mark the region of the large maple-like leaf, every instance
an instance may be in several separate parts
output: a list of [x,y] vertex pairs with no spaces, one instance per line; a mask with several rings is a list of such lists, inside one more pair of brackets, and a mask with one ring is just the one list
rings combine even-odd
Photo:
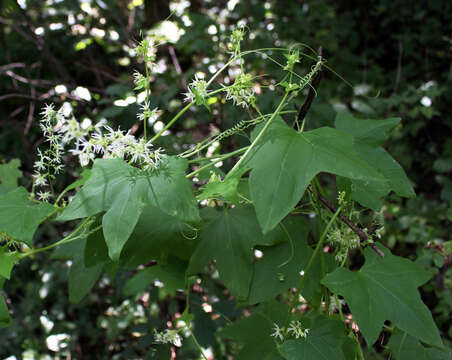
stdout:
[[73,220],[106,211],[102,219],[103,231],[108,248],[110,257],[114,260],[118,259],[124,245],[131,234],[145,206],[150,205],[157,207],[164,212],[185,221],[195,221],[199,220],[197,204],[184,173],[187,165],[186,160],[169,157],[160,165],[158,170],[152,172],[142,171],[127,164],[121,159],[97,159],[87,182],[57,220]]
[[401,196],[407,197],[411,197],[415,195],[412,185],[402,168],[382,146],[383,142],[387,139],[390,131],[399,124],[401,118],[391,118],[383,120],[373,120],[357,119],[346,113],[338,113],[335,122],[336,128],[352,135],[355,140],[355,147],[360,157],[365,161],[372,165],[385,177],[385,181],[359,180],[352,180],[353,184],[352,198],[360,203],[364,206],[377,210],[381,207],[381,197],[385,196],[392,190]]
[[340,268],[326,276],[322,281],[331,291],[344,297],[350,309],[355,320],[369,345],[375,342],[381,330],[385,320],[389,320],[397,327],[428,344],[441,346],[442,344],[439,333],[428,307],[422,302],[417,288],[429,280],[431,275],[421,267],[407,259],[392,255],[385,250],[386,256],[381,258],[369,248],[365,248],[365,255],[366,260],[364,266],[358,271],[353,272],[344,268]]
[[354,145],[354,140],[352,136],[336,129],[325,127],[310,131],[300,133],[290,128],[282,121],[276,121],[269,128],[261,140],[258,147],[246,162],[245,166],[253,168],[250,175],[250,188],[251,196],[256,208],[257,217],[262,228],[265,233],[274,228],[294,207],[301,198],[307,186],[314,176],[321,172],[327,172],[343,176],[351,179],[380,181],[385,180],[381,174],[357,155]]
[[452,348],[445,348],[441,349],[432,347],[425,347],[415,338],[397,329],[395,329],[392,334],[388,345],[387,345],[391,352],[391,359],[398,360],[452,360]]
[[246,299],[248,295],[253,268],[253,248],[257,245],[262,245],[272,243],[274,239],[264,237],[261,231],[252,207],[237,207],[235,208],[222,211],[214,211],[204,212],[209,223],[203,227],[201,234],[201,241],[191,259],[189,271],[192,274],[203,270],[204,266],[214,259],[216,260],[216,264],[221,278],[225,283],[233,295],[237,296],[241,299]]

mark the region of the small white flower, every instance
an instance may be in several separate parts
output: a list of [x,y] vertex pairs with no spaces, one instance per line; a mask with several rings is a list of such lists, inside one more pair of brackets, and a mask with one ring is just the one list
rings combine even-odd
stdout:
[[55,116],[54,104],[46,104],[40,114],[44,117],[42,118],[50,119],[54,114]]
[[294,338],[299,338],[301,337],[306,338],[309,332],[309,329],[303,329],[300,321],[292,321],[288,329],[288,332],[293,334],[292,335],[296,337]]
[[35,172],[35,174],[33,174],[33,177],[35,186],[47,186],[47,183],[46,174],[42,174],[38,172]]
[[158,333],[156,329],[154,329],[154,341],[157,343],[161,343],[163,344],[170,343],[178,347],[182,346],[182,339],[180,335],[178,334],[178,330],[173,330],[167,329],[163,332],[159,332]]
[[47,192],[37,192],[37,197],[38,195],[39,200],[43,201],[48,202],[48,201],[51,197],[52,196],[50,192],[46,191]]
[[270,336],[277,338],[281,341],[285,340],[284,339],[283,330],[285,328],[280,328],[278,324],[274,323],[273,330],[274,328],[274,331]]
[[184,101],[189,102],[191,102],[198,99],[204,99],[206,98],[208,94],[207,90],[208,86],[207,82],[203,79],[201,79],[196,73],[195,75],[195,79],[189,84],[187,93],[184,93],[185,97]]

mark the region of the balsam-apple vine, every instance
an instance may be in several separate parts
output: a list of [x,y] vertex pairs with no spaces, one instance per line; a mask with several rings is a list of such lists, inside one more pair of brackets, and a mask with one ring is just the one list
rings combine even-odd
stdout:
[[[389,350],[394,359],[405,359],[413,348],[427,359],[449,359],[452,352],[444,347],[431,314],[419,295],[418,287],[429,280],[430,274],[414,261],[393,255],[378,242],[380,229],[378,219],[382,198],[392,191],[403,197],[415,196],[412,185],[401,167],[382,146],[390,131],[399,125],[401,119],[363,120],[341,111],[337,115],[334,127],[309,128],[304,116],[317,89],[319,73],[328,69],[321,54],[304,54],[301,45],[289,49],[271,48],[241,51],[245,31],[240,27],[233,32],[229,45],[230,60],[208,80],[196,75],[185,93],[186,106],[155,135],[150,137],[146,127],[159,116],[159,109],[151,109],[150,79],[158,45],[146,38],[136,46],[137,56],[145,63],[145,74],[134,72],[135,89],[146,93],[137,119],[142,123],[143,135],[138,139],[132,132],[113,128],[104,122],[81,122],[48,104],[42,113],[41,126],[46,142],[38,152],[31,191],[18,185],[20,163],[16,160],[0,166],[0,285],[9,280],[21,260],[55,248],[54,258],[71,259],[68,281],[71,302],[81,301],[104,273],[114,274],[129,269],[138,269],[123,289],[127,295],[139,292],[157,280],[165,285],[170,296],[183,292],[186,307],[170,328],[154,328],[150,353],[163,344],[170,344],[175,354],[189,337],[196,345],[200,356],[208,358],[196,337],[199,314],[191,309],[192,295],[197,280],[207,277],[224,285],[227,298],[236,305],[238,318],[229,320],[215,336],[237,342],[237,359],[364,359],[362,347],[370,347],[380,338],[389,337]],[[231,129],[199,142],[177,155],[168,155],[155,144],[191,106],[203,106],[210,110],[210,99],[221,96],[244,110],[243,117]],[[246,59],[250,54],[278,64],[285,75],[269,87],[260,75],[247,72]],[[77,156],[84,170],[81,177],[59,194],[55,193],[53,182],[64,169],[64,160],[69,155]],[[72,230],[49,246],[39,246],[34,235],[38,227],[46,221],[70,224]],[[209,154],[208,147],[236,134],[249,135],[249,145],[223,154]],[[263,114],[259,108],[259,93],[270,90],[279,102],[272,113]],[[12,322],[5,299],[0,296],[0,326],[5,327]],[[229,85],[215,82],[227,68],[234,68],[237,76]],[[296,72],[299,62],[312,62],[311,70],[302,76]],[[300,110],[292,110],[294,100],[307,95],[308,99]],[[376,219],[367,226],[360,225],[368,213],[376,213]],[[361,267],[350,268],[352,255],[362,257]],[[227,159],[235,159],[232,168],[222,171],[220,166]],[[199,176],[210,172],[210,179],[205,181]],[[285,55],[285,64],[278,59]]]

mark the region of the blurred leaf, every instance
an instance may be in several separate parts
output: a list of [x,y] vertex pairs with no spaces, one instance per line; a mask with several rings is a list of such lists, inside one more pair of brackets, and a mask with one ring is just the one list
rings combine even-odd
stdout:
[[16,189],[0,196],[0,231],[4,231],[13,239],[24,242],[31,247],[33,235],[41,222],[56,209],[48,203],[33,202],[29,200],[29,194],[22,186]]

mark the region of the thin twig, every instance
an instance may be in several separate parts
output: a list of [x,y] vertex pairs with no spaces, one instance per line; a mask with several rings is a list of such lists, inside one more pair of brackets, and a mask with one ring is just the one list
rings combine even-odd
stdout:
[[[299,123],[300,125],[307,114],[317,93],[317,89],[319,85],[321,77],[321,73],[322,67],[320,66],[318,71],[314,77],[311,83],[308,94],[305,101],[299,110],[297,116],[297,120],[294,125],[295,129]],[[322,47],[320,46],[318,50],[318,54],[321,59],[322,56]]]
[[176,71],[180,78],[181,79],[181,83],[184,89],[187,90],[188,88],[187,83],[183,75],[183,71],[182,70],[175,51],[174,47],[170,45],[168,48],[169,53]]
[[[373,243],[368,241],[369,239],[368,235],[356,224],[349,219],[343,214],[339,214],[339,218],[357,234],[361,242],[368,242],[369,245],[380,257],[384,258],[385,254]],[[329,200],[324,197],[318,192],[318,197],[320,201],[334,213],[338,210]]]

